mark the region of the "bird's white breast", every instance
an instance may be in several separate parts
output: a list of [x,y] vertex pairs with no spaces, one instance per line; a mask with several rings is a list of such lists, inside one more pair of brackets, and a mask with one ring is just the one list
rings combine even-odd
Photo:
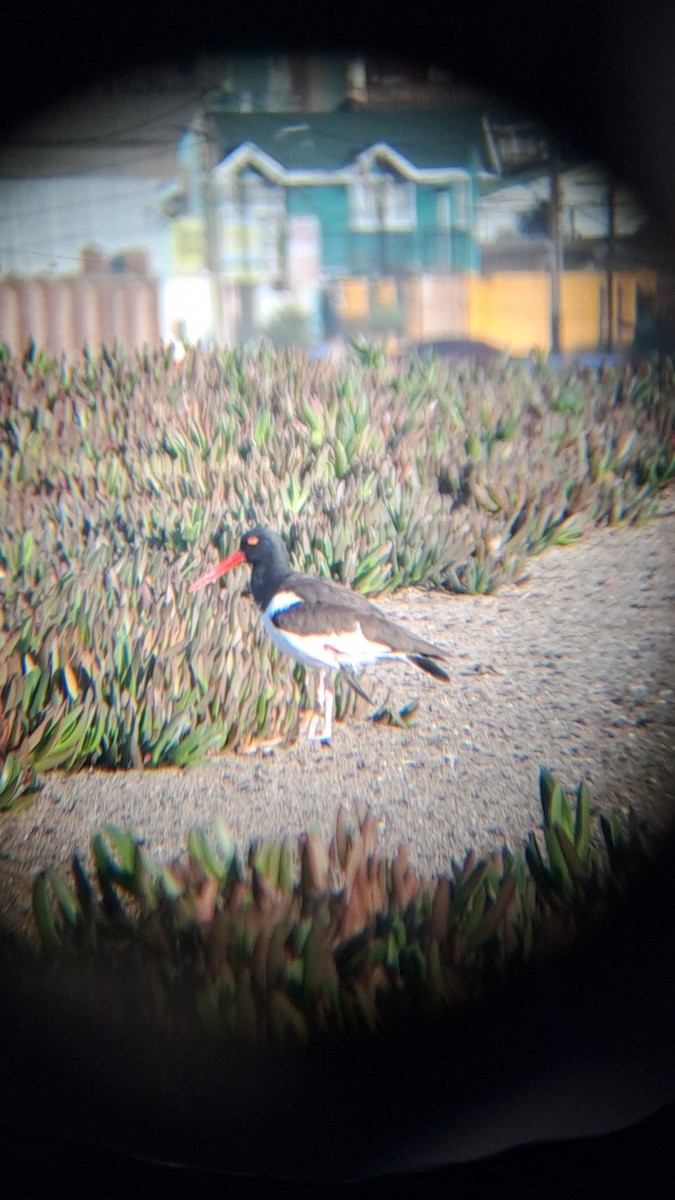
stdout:
[[337,632],[325,631],[301,634],[279,629],[273,622],[274,615],[304,601],[291,591],[278,593],[273,599],[263,616],[263,625],[272,642],[282,651],[308,666],[333,670],[343,667],[358,671],[384,658],[403,657],[392,652],[390,647],[382,643],[370,642],[365,636],[358,621],[353,630]]

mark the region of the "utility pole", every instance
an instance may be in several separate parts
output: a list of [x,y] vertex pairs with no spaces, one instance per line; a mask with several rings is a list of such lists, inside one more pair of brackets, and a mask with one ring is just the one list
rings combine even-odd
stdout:
[[240,316],[238,334],[238,338],[241,343],[248,341],[255,333],[254,308],[254,286],[251,281],[251,269],[249,249],[249,224],[247,219],[249,208],[247,200],[245,180],[239,176],[236,186],[238,219],[241,233],[241,278],[238,286],[240,305]]
[[613,352],[614,306],[613,284],[616,211],[616,204],[615,183],[611,174],[608,180],[607,202],[608,208],[608,233],[606,271],[607,305],[607,328],[606,349],[609,354]]
[[560,353],[560,288],[563,263],[561,229],[561,202],[560,157],[558,142],[554,137],[550,144],[550,220],[551,250],[551,351],[556,354]]
[[374,177],[375,187],[376,209],[379,240],[379,274],[381,278],[387,276],[388,272],[387,247],[387,215],[385,191],[387,184],[387,177],[384,175],[378,178]]
[[220,238],[218,205],[213,174],[213,156],[209,132],[209,113],[205,106],[202,112],[200,123],[200,157],[203,185],[203,198],[206,244],[206,263],[210,279],[211,303],[213,339],[217,345],[223,341],[223,316],[222,293],[220,270]]

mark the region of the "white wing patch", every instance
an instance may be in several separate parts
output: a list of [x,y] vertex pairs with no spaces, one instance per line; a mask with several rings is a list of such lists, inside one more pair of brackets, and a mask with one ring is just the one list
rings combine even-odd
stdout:
[[271,621],[276,614],[296,605],[303,602],[301,597],[292,591],[280,591],[274,595],[267,608],[266,615]]

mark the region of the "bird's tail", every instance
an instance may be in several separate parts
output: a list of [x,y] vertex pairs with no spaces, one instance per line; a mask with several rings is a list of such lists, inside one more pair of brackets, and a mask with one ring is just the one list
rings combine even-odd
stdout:
[[425,655],[412,655],[407,656],[409,661],[436,678],[450,682],[450,677],[442,667],[433,659]]

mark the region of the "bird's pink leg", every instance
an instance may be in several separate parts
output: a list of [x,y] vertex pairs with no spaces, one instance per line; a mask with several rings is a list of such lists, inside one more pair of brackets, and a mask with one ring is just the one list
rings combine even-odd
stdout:
[[[334,691],[332,683],[327,680],[327,672],[321,669],[317,689],[317,709],[312,718],[309,729],[308,736],[310,740],[319,740],[323,743],[330,743],[332,735],[332,717],[334,709]],[[324,715],[324,725],[321,735],[317,736],[317,727],[322,710]]]
[[321,737],[321,742],[325,744],[330,743],[332,736],[332,719],[335,701],[333,684],[330,679],[325,687],[324,710],[325,715],[324,728]]
[[317,740],[317,728],[321,712],[324,708],[325,696],[325,671],[321,670],[319,674],[316,697],[316,707],[310,723],[308,734],[309,740]]

